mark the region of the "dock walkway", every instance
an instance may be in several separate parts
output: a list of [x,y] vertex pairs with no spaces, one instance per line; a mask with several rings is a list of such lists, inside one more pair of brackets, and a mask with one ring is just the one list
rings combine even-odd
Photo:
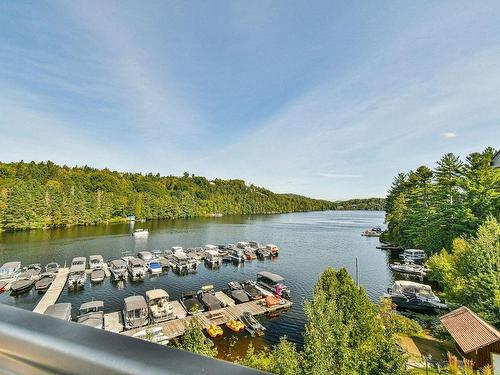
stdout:
[[60,268],[56,275],[56,279],[52,283],[49,288],[45,293],[33,311],[37,313],[43,314],[47,308],[47,307],[56,303],[66,283],[68,276],[69,268]]

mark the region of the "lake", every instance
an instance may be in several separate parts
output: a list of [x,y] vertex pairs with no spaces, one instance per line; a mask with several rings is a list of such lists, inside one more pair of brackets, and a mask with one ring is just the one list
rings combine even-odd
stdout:
[[[81,303],[94,299],[105,301],[105,312],[121,310],[124,297],[135,294],[144,294],[148,289],[163,288],[169,292],[171,299],[177,299],[185,292],[198,290],[202,285],[213,284],[217,291],[226,288],[229,281],[239,281],[254,279],[258,271],[267,270],[285,277],[287,285],[291,291],[294,304],[291,309],[272,319],[263,318],[259,319],[267,329],[265,337],[254,340],[257,345],[275,344],[283,334],[300,345],[305,321],[302,302],[310,297],[311,291],[320,273],[328,267],[345,267],[354,278],[356,256],[359,261],[360,281],[373,301],[377,302],[379,298],[393,282],[394,278],[388,266],[389,254],[375,248],[379,239],[360,236],[361,231],[374,226],[383,226],[384,212],[362,211],[326,211],[272,215],[235,216],[216,218],[206,218],[138,223],[130,223],[20,232],[0,233],[0,263],[17,260],[23,264],[57,262],[62,265],[70,263],[73,257],[100,254],[105,258],[120,257],[124,249],[136,253],[142,250],[169,249],[173,246],[194,247],[209,244],[221,244],[253,240],[263,243],[274,243],[280,247],[280,255],[272,260],[246,262],[240,267],[227,263],[217,270],[206,268],[202,263],[196,273],[180,276],[170,270],[162,275],[147,277],[143,282],[126,282],[120,285],[106,279],[102,284],[92,285],[89,277],[84,289],[74,293],[64,289],[58,302],[72,302],[74,316]],[[41,296],[34,289],[29,293],[15,297],[7,293],[0,294],[0,302],[32,310]],[[234,335],[228,333],[216,343],[222,348],[244,345],[245,339],[235,343]],[[148,228],[150,232],[149,238],[143,240],[135,239],[130,234],[137,228]]]

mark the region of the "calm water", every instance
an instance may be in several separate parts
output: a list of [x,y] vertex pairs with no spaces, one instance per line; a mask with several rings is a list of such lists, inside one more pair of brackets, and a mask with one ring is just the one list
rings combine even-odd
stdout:
[[[180,276],[170,271],[159,276],[147,277],[143,282],[116,284],[107,279],[102,284],[92,285],[89,278],[84,290],[69,293],[66,288],[61,295],[60,302],[72,302],[74,314],[81,303],[94,299],[105,301],[105,311],[121,310],[124,297],[135,294],[142,294],[149,289],[162,288],[168,291],[172,299],[179,298],[184,291],[196,291],[201,285],[214,284],[217,290],[226,288],[228,281],[254,279],[257,271],[266,270],[282,275],[292,292],[294,307],[272,319],[260,319],[268,329],[262,343],[274,344],[283,335],[300,344],[305,321],[302,305],[303,300],[309,297],[313,286],[321,272],[328,266],[336,268],[346,267],[354,277],[355,257],[359,258],[360,270],[360,281],[373,301],[378,301],[380,296],[392,283],[393,277],[388,267],[388,254],[375,248],[379,239],[359,236],[364,229],[377,225],[383,226],[384,212],[352,211],[331,211],[259,216],[240,216],[206,219],[195,219],[138,223],[134,227],[149,228],[150,238],[143,240],[136,240],[131,236],[134,226],[127,224],[106,225],[55,230],[8,233],[0,233],[0,263],[19,259],[23,264],[57,262],[61,264],[70,263],[73,257],[100,254],[106,259],[121,256],[122,250],[129,250],[135,253],[142,250],[168,249],[174,246],[193,247],[207,244],[234,243],[241,240],[251,240],[279,245],[281,251],[279,257],[273,260],[247,262],[240,267],[225,264],[218,270],[211,270],[201,264],[197,273]],[[26,294],[14,297],[5,292],[0,297],[0,302],[32,310],[41,296],[33,290]],[[217,344],[223,347],[233,341],[229,334]]]

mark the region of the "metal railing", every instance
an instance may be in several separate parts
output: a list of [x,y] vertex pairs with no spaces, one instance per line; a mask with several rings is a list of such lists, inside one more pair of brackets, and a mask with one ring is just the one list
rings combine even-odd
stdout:
[[71,374],[195,374],[262,374],[262,372],[227,362],[197,355],[170,347],[160,345],[122,335],[109,332],[58,319],[9,306],[0,304],[0,373],[21,374],[38,374],[42,373]]

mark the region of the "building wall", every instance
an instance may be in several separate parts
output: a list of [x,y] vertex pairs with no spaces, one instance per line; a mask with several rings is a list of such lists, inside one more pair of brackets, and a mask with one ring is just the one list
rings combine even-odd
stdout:
[[473,360],[476,368],[480,368],[487,365],[491,365],[491,354],[492,352],[496,353],[500,353],[500,339],[499,341],[477,350],[466,354],[463,356],[468,359]]

